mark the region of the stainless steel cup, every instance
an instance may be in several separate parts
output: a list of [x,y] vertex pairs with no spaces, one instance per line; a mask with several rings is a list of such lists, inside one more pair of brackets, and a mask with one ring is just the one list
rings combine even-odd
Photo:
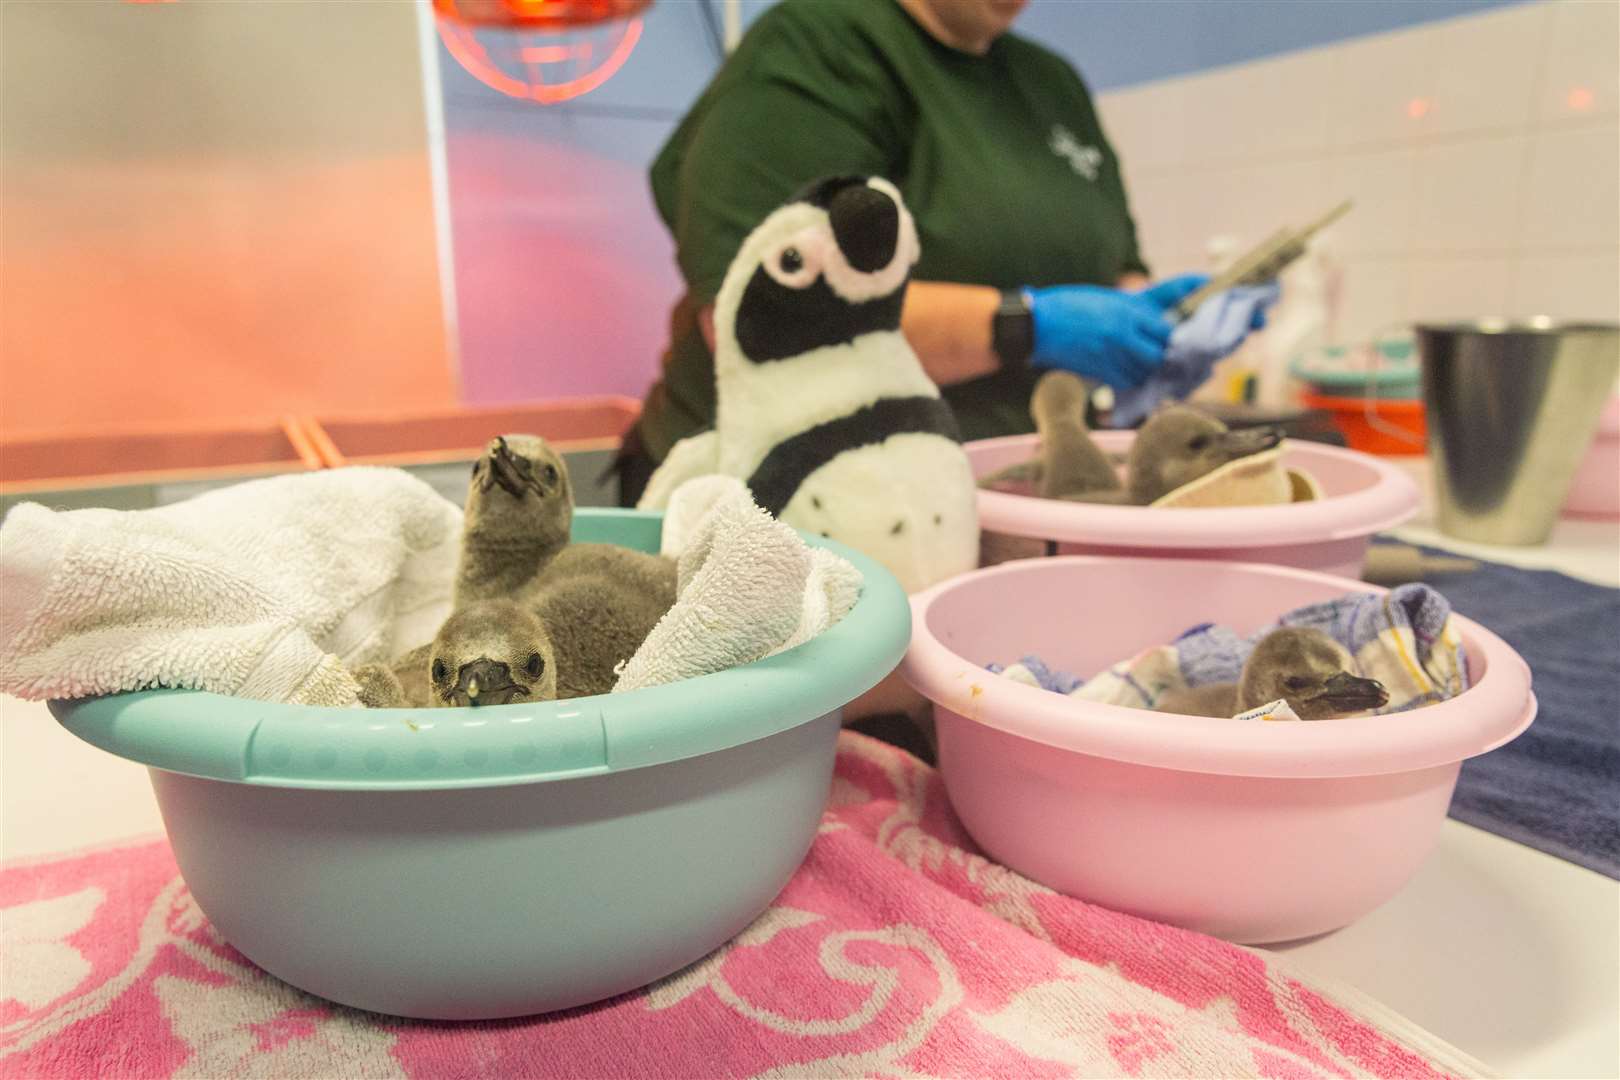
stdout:
[[1620,325],[1562,322],[1540,317],[1520,322],[1496,320],[1416,326],[1423,371],[1423,389],[1438,527],[1446,534],[1473,542],[1531,546],[1547,540],[1575,471],[1588,448],[1620,368]]

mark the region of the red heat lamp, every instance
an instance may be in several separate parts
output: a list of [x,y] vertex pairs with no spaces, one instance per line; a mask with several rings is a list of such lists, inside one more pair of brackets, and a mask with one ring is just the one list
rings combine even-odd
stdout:
[[641,13],[651,6],[652,0],[432,0],[441,41],[462,67],[489,87],[514,98],[552,104],[576,98],[602,85],[624,64],[642,33]]

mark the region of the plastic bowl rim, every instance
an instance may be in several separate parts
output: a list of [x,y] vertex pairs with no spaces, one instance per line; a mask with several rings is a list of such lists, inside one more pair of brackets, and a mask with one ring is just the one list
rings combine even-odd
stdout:
[[[982,528],[1013,536],[1097,546],[1124,546],[1193,550],[1230,547],[1263,548],[1348,540],[1399,526],[1417,514],[1423,497],[1415,481],[1398,467],[1364,452],[1298,440],[1288,440],[1289,451],[1350,461],[1373,470],[1378,479],[1363,490],[1310,502],[1269,506],[1173,508],[1176,530],[1163,530],[1165,508],[1070,503],[1019,494],[981,489],[977,495]],[[1039,435],[1028,434],[981,440],[966,444],[971,461],[976,447],[990,449],[1038,442]],[[1097,441],[1106,452],[1128,448],[1135,432],[1096,432]]]

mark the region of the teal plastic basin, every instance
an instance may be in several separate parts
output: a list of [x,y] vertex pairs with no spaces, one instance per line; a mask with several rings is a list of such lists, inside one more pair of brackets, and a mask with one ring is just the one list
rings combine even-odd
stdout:
[[[809,850],[827,794],[842,707],[893,670],[910,641],[910,604],[895,578],[867,557],[819,537],[805,538],[848,558],[865,575],[860,601],[839,625],[787,653],[709,676],[617,695],[472,709],[341,710],[266,703],[192,691],[154,691],[50,703],[58,722],[88,743],[147,766],[180,871],[202,910],[228,941],[265,970],[306,991],[357,1008],[416,1018],[475,1019],[526,1015],[580,1005],[640,987],[699,959],[749,924],[773,899]],[[573,537],[656,552],[662,515],[625,510],[579,509]]]
[[[1362,396],[1366,394],[1378,398],[1396,400],[1410,400],[1420,396],[1421,371],[1413,339],[1396,338],[1373,342],[1354,350],[1344,346],[1329,346],[1320,348],[1295,358],[1290,365],[1290,371],[1297,378],[1311,384],[1326,396]],[[1361,355],[1372,348],[1378,352],[1378,364],[1370,369]]]

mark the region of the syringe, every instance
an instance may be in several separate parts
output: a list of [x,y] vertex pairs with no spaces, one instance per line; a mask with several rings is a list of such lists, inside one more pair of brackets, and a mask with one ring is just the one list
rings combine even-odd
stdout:
[[1287,266],[1304,253],[1308,241],[1313,235],[1337,220],[1351,208],[1353,202],[1346,200],[1309,225],[1298,229],[1284,227],[1236,260],[1228,267],[1211,278],[1209,282],[1183,299],[1172,311],[1178,321],[1191,316],[1203,302],[1215,294],[1238,285],[1258,284],[1272,280]]

